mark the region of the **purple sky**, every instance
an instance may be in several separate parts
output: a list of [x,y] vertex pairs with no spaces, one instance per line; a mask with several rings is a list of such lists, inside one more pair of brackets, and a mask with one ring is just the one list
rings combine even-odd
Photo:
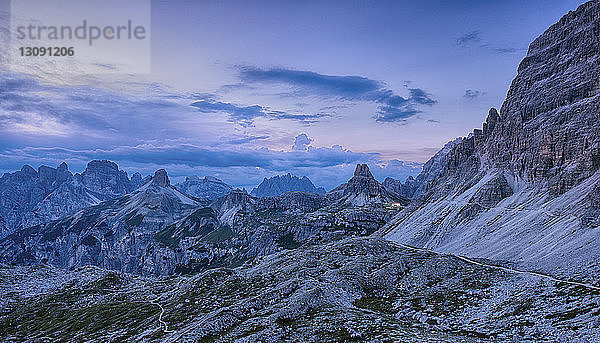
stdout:
[[89,75],[74,78],[39,73],[33,68],[17,74],[5,65],[0,70],[0,173],[19,169],[23,164],[56,166],[64,159],[73,171],[81,171],[89,160],[97,158],[112,159],[128,172],[150,173],[164,166],[175,181],[189,175],[213,175],[235,186],[251,188],[270,175],[287,173],[308,176],[317,185],[330,189],[351,177],[355,163],[368,163],[379,180],[389,176],[400,179],[419,173],[422,164],[447,142],[480,126],[490,106],[499,107],[529,43],[569,10],[574,10],[581,1],[506,1],[288,1],[152,1],[152,70],[151,74]]

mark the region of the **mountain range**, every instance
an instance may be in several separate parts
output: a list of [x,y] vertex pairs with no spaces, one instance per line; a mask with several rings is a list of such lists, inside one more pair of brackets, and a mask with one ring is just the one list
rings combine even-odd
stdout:
[[83,208],[100,203],[102,201],[120,197],[140,187],[145,181],[138,172],[129,179],[126,172],[119,169],[115,162],[95,160],[88,163],[84,172],[74,174],[69,171],[67,164],[63,162],[56,168],[45,166],[40,166],[37,171],[26,164],[20,171],[12,173],[5,173],[0,179],[0,238],[18,229],[57,219]]
[[[5,263],[32,264],[44,263],[68,269],[78,268],[89,264],[120,271],[145,275],[166,275],[197,272],[210,267],[233,267],[251,259],[286,249],[292,249],[308,242],[322,242],[354,235],[367,235],[373,233],[404,205],[408,204],[408,200],[389,193],[372,175],[366,165],[358,165],[354,177],[347,183],[326,194],[303,192],[288,192],[274,197],[255,197],[240,190],[233,190],[213,201],[184,194],[172,185],[165,170],[159,170],[143,185],[131,193],[87,207],[71,215],[15,231],[0,240],[0,261]],[[187,186],[198,180],[187,178]],[[220,184],[220,182],[208,179],[211,183]],[[206,178],[199,183],[206,184]],[[392,203],[398,206],[388,208]]]
[[7,341],[48,340],[77,341],[232,342],[327,341],[336,342],[600,342],[600,229],[600,77],[600,1],[593,0],[567,14],[531,43],[499,111],[491,107],[481,128],[448,143],[426,163],[420,175],[403,182],[390,178],[378,183],[366,164],[358,164],[351,180],[326,193],[319,193],[310,180],[289,175],[266,179],[249,194],[211,178],[190,178],[174,187],[163,168],[144,181],[139,174],[130,178],[109,161],[92,161],[82,174],[71,174],[63,163],[57,168],[25,168],[0,178],[3,236],[0,240],[0,337]]

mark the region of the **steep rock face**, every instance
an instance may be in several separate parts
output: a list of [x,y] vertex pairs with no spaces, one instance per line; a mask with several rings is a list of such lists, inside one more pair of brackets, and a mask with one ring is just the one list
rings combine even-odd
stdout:
[[220,215],[221,222],[231,224],[237,212],[242,211],[252,211],[258,199],[250,195],[239,189],[235,189],[227,195],[211,204],[211,207],[215,208]]
[[111,197],[121,196],[134,190],[125,171],[119,169],[118,165],[113,162],[105,160],[96,160],[89,162],[83,173],[77,176],[78,181],[82,183],[84,187],[93,192]]
[[450,151],[462,141],[461,137],[456,139],[445,144],[443,148],[439,151],[431,158],[426,162],[421,173],[415,179],[410,175],[403,184],[401,181],[390,178],[385,178],[383,185],[388,191],[410,199],[415,199],[422,195],[427,189],[431,182],[438,178],[444,169]]
[[476,129],[449,152],[440,176],[430,183],[425,193],[391,222],[383,231],[391,239],[440,250],[480,257],[511,260],[534,268],[571,273],[600,271],[599,263],[600,253],[580,247],[600,245],[600,233],[588,229],[599,222],[594,200],[596,196],[593,185],[599,180],[600,118],[600,1],[591,1],[566,15],[532,43],[526,56],[519,66],[517,76],[512,83],[500,112],[491,108],[482,129]]
[[470,203],[475,203],[479,205],[484,208],[488,209],[497,205],[503,199],[513,195],[513,190],[509,185],[505,177],[501,175],[496,175],[489,181],[488,181],[481,186],[470,199]]
[[170,187],[170,182],[169,178],[165,169],[160,169],[155,172],[155,173],[151,180],[152,184],[157,186],[160,187]]
[[600,164],[600,129],[597,124],[600,112],[599,94],[600,90],[600,36],[598,32],[600,23],[600,2],[590,1],[562,18],[531,44],[527,55],[519,65],[517,77],[513,81],[500,111],[501,117],[482,152],[482,156],[497,166],[509,169],[531,180],[542,179],[554,194],[562,194],[595,172]]
[[479,140],[475,142],[477,154],[491,166],[506,169],[529,180],[542,182],[555,195],[564,193],[595,172],[600,165],[600,129],[596,124],[599,118],[600,108],[599,94],[600,90],[600,38],[598,32],[600,5],[597,1],[590,1],[562,18],[531,44],[527,55],[519,65],[518,74],[512,83],[499,115],[490,111],[487,121],[494,124],[485,124]]
[[325,189],[315,187],[313,183],[306,176],[300,177],[294,176],[288,173],[284,175],[279,175],[269,178],[265,178],[260,185],[255,188],[251,191],[251,194],[258,197],[275,196],[292,191],[296,191],[316,193],[325,193]]
[[64,162],[57,169],[45,166],[41,166],[36,172],[31,166],[26,165],[19,171],[12,173],[6,173],[0,179],[0,216],[3,222],[2,229],[0,236],[1,237],[17,228],[22,226],[26,215],[31,213],[49,194],[58,189],[64,184],[72,180],[72,176]]
[[483,183],[470,198],[465,206],[461,209],[460,213],[463,218],[474,218],[480,213],[489,209],[497,205],[501,201],[514,193],[503,174],[493,175],[491,179]]
[[358,164],[355,169],[354,176],[355,177],[363,177],[367,178],[372,179],[374,178],[370,171],[370,170],[367,164]]
[[208,176],[201,178],[196,176],[186,177],[185,181],[174,186],[182,192],[201,199],[210,200],[215,200],[230,193],[233,189],[231,186],[216,178]]

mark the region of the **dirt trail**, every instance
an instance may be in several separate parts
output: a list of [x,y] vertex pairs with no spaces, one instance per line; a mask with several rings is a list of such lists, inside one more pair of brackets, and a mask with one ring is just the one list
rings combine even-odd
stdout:
[[419,248],[412,246],[392,241],[389,241],[393,244],[407,249],[416,251],[433,253],[439,255],[446,255],[453,256],[465,262],[476,265],[485,267],[504,271],[512,273],[519,274],[529,275],[550,280],[555,282],[559,282],[583,287],[590,289],[596,290],[600,291],[600,287],[585,283],[573,281],[566,280],[554,277],[553,276],[538,272],[515,269],[481,262],[463,256],[436,252],[436,251],[423,248]]

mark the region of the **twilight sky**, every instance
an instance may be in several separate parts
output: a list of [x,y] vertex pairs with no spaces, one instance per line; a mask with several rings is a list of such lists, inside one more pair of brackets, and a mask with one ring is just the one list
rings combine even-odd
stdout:
[[[569,10],[574,10],[582,1],[563,0],[441,1],[155,1],[151,2],[151,74],[120,73],[84,75],[43,72],[27,64],[16,67],[0,56],[0,173],[18,170],[23,164],[56,166],[65,160],[73,172],[81,172],[90,159],[111,159],[129,173],[139,171],[146,175],[163,166],[175,182],[189,175],[213,175],[235,186],[251,188],[265,177],[288,172],[309,177],[317,185],[330,189],[350,178],[356,163],[368,163],[379,181],[389,176],[402,180],[419,172],[423,163],[448,141],[468,133],[481,125],[490,106],[499,107],[529,43]],[[1,21],[0,34],[6,35],[6,20]]]

